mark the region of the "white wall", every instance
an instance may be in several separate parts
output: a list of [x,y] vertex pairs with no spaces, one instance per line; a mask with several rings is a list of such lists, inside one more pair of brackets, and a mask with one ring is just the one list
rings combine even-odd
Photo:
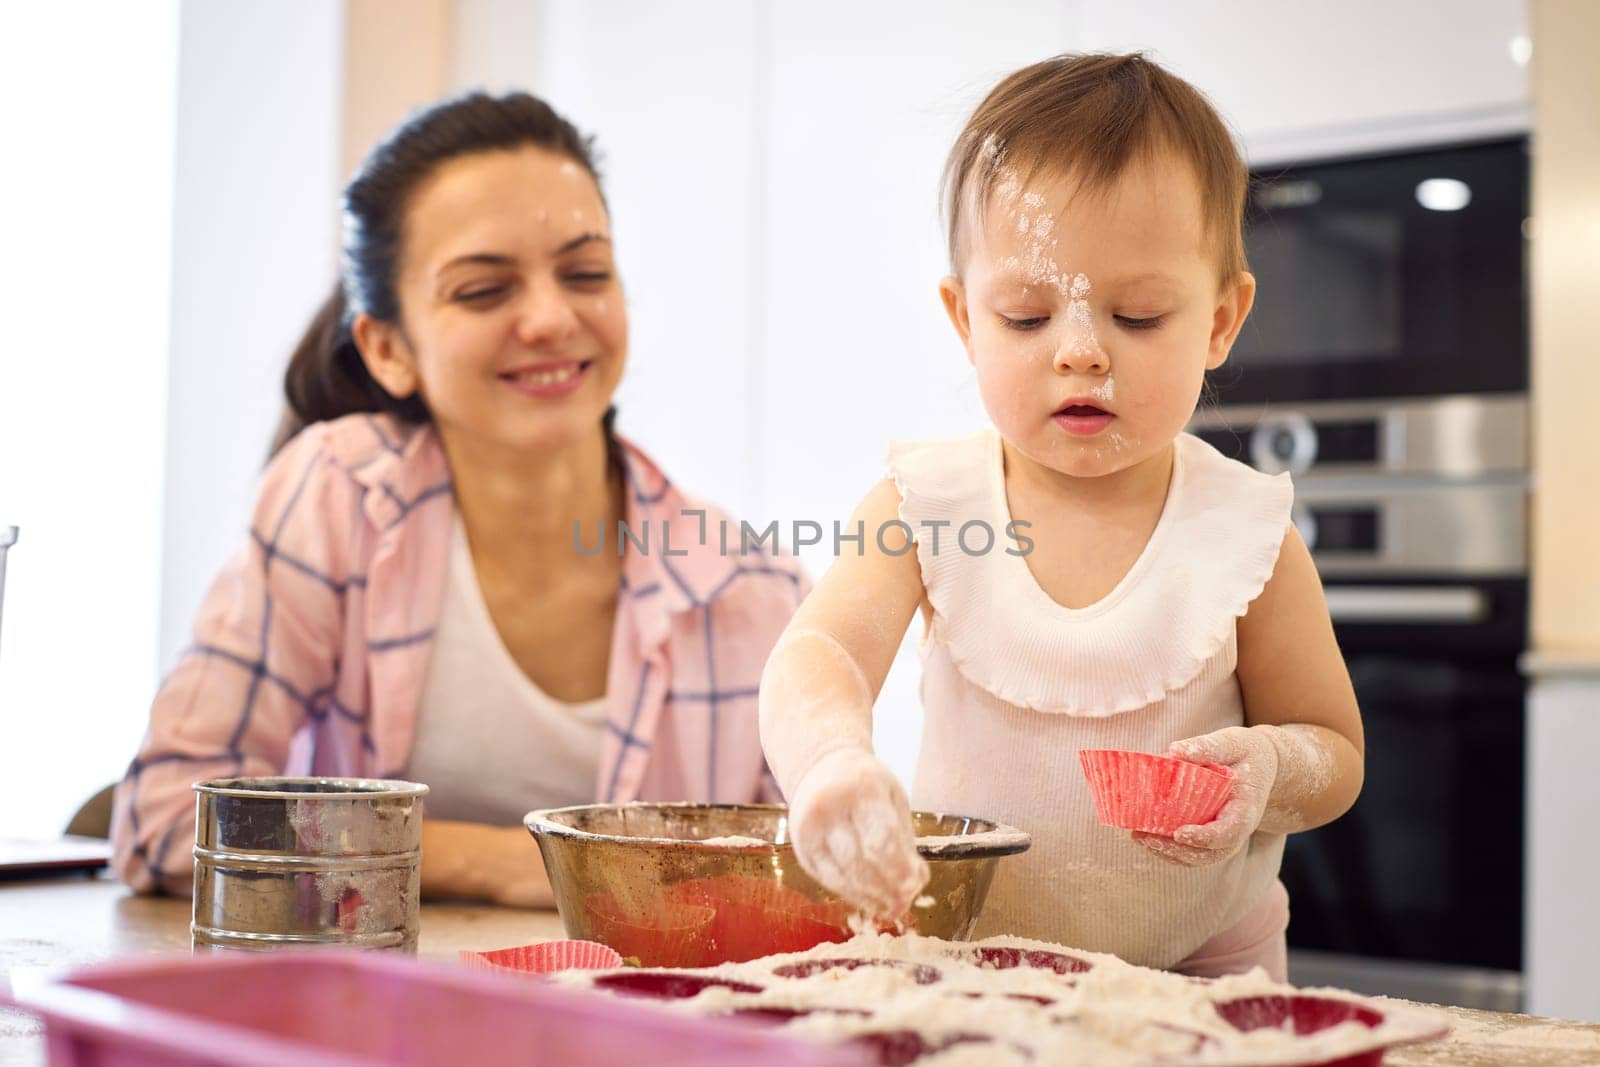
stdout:
[[541,5],[538,0],[456,0],[451,72],[455,89],[479,88],[492,92],[526,90],[530,85],[533,63],[541,33]]
[[764,18],[762,6],[737,0],[640,4],[558,0],[544,4],[536,55],[530,65],[531,85],[586,133],[596,134],[630,317],[630,364],[618,399],[620,428],[646,445],[670,474],[728,508],[748,513],[759,504],[758,468],[750,454],[759,413],[749,403],[751,375],[762,366],[756,352],[762,310],[758,260],[761,235],[760,162],[753,151],[763,114],[758,43]]
[[[754,522],[843,521],[881,472],[884,443],[893,436],[933,436],[975,428],[982,414],[969,370],[944,318],[935,289],[945,267],[935,191],[944,151],[982,92],[1001,73],[1065,45],[1063,7],[1051,1],[978,6],[953,0],[858,5],[835,0],[806,4],[557,2],[541,4],[539,52],[529,71],[535,88],[601,141],[632,320],[631,366],[620,398],[623,427],[658,455],[669,473]],[[919,727],[912,634],[878,704],[878,750],[905,777],[913,770]],[[828,551],[805,555],[813,574],[826,569]]]
[[[218,568],[246,537],[259,474],[282,406],[282,376],[291,348],[335,278],[342,76],[342,5],[319,0],[253,5],[184,0],[179,85],[169,419],[167,435],[159,661],[164,673],[189,641],[194,613]],[[147,712],[152,690],[129,697],[125,713],[138,718]]]
[[121,772],[141,731],[140,712],[155,683],[171,240],[171,192],[179,7],[169,0],[135,6],[81,2],[0,7],[0,130],[5,130],[5,164],[0,170],[0,300],[0,524],[19,525],[21,541],[9,552],[0,656],[0,836],[58,833],[78,804]]
[[182,2],[127,5],[84,2],[6,6],[0,18],[0,120],[14,164],[0,169],[1,297],[7,330],[0,374],[0,521],[22,526],[21,541],[10,553],[0,665],[0,835],[58,832],[79,803],[121,774],[138,743],[157,682],[187,638],[193,614],[218,565],[244,538],[253,489],[279,408],[279,380],[289,347],[333,276],[342,7],[316,0],[260,6]]

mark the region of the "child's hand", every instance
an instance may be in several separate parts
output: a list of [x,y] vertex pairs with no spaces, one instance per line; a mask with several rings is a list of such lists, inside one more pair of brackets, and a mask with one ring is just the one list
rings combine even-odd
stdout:
[[909,803],[895,775],[869,752],[847,746],[824,755],[808,769],[796,787],[790,808],[791,832],[797,857],[805,870],[826,887],[873,917],[897,920],[904,915],[929,877],[928,865],[916,852]]
[[1270,734],[1278,727],[1261,726],[1253,727],[1231,727],[1171,744],[1168,755],[1193,762],[1226,766],[1234,772],[1234,792],[1212,823],[1180,827],[1171,838],[1136,831],[1133,838],[1164,860],[1189,866],[1205,866],[1228,859],[1244,847],[1261,823],[1279,773],[1279,752]]

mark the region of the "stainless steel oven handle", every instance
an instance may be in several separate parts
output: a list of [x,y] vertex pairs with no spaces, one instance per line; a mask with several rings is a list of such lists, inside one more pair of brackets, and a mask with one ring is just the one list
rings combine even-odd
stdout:
[[1420,586],[1414,587],[1335,585],[1324,590],[1331,617],[1337,623],[1418,623],[1466,625],[1481,622],[1488,616],[1489,600],[1482,590],[1471,586],[1449,587]]

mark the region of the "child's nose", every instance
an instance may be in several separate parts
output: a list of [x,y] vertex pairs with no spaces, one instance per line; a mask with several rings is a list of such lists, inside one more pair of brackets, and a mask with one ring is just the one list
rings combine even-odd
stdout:
[[1072,321],[1073,316],[1069,316],[1069,322],[1053,360],[1054,369],[1059,373],[1102,374],[1109,370],[1109,358],[1097,339],[1091,321]]
[[1092,291],[1092,283],[1084,274],[1080,273],[1073,276],[1068,283],[1064,278],[1060,286],[1069,302],[1065,319],[1065,330],[1054,359],[1056,372],[1063,374],[1077,373],[1102,374],[1109,370],[1109,359],[1100,344],[1094,330],[1093,311],[1088,299]]

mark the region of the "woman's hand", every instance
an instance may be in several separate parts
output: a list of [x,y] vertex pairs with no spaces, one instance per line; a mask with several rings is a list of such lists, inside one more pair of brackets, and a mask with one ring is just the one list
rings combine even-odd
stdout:
[[807,770],[796,787],[790,810],[791,834],[800,865],[823,885],[853,905],[866,910],[871,918],[901,919],[929,878],[928,864],[917,854],[909,803],[900,783],[882,762],[857,747],[843,747],[823,755]]
[[524,828],[425,819],[422,838],[422,892],[425,899],[461,899],[480,900],[510,907],[547,909],[554,907],[554,898],[538,847]]

